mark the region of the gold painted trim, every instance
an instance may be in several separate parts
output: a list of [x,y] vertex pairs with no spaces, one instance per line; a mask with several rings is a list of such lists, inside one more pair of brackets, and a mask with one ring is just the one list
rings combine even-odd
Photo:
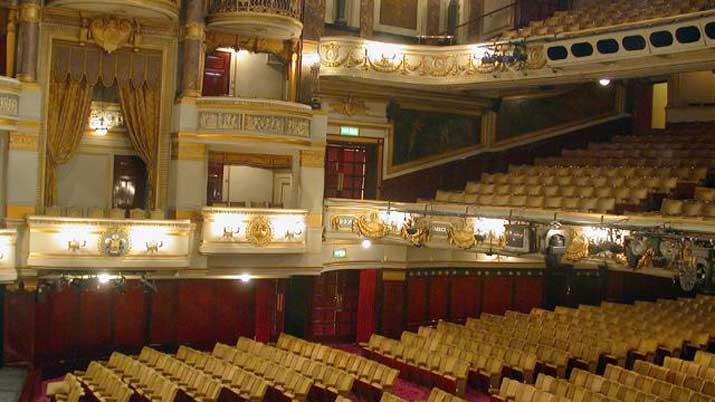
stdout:
[[208,150],[207,145],[202,143],[194,143],[182,141],[172,143],[172,160],[196,160],[201,161],[205,160]]
[[599,115],[591,118],[579,120],[575,122],[571,122],[543,129],[530,132],[504,140],[500,141],[496,138],[497,126],[496,118],[493,125],[493,133],[494,137],[493,146],[497,148],[510,145],[514,143],[519,143],[523,141],[527,141],[531,142],[545,137],[554,132],[562,130],[565,130],[599,120],[618,117],[621,113],[614,112],[610,112],[605,114]]
[[305,218],[306,227],[315,229],[316,228],[322,228],[323,224],[323,215],[321,214],[308,214]]
[[13,131],[9,135],[9,149],[15,151],[27,151],[38,152],[39,137],[37,135],[20,133]]
[[300,153],[300,165],[304,167],[317,168],[324,168],[325,164],[325,151],[301,150]]
[[402,271],[387,271],[383,270],[382,273],[382,280],[385,281],[398,281],[402,282],[406,280],[406,272]]
[[260,135],[236,134],[203,133],[196,133],[180,132],[175,135],[179,138],[201,139],[214,140],[246,141],[265,142],[296,145],[311,145],[311,140],[292,138],[279,138],[267,135],[264,136]]
[[188,209],[179,209],[175,210],[175,219],[186,219],[193,220],[201,217],[200,211]]
[[12,219],[23,219],[27,216],[34,215],[35,213],[35,207],[27,205],[6,205],[6,217]]
[[4,126],[8,126],[15,127],[17,126],[18,121],[11,119],[4,118],[0,118],[0,125]]

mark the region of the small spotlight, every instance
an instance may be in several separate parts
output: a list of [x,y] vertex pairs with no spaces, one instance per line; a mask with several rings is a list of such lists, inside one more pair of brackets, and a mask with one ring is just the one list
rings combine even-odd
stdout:
[[99,283],[102,284],[108,284],[111,279],[111,275],[110,275],[106,273],[101,273],[103,274],[99,274],[97,278]]
[[362,248],[364,249],[368,249],[372,246],[372,242],[368,239],[364,239],[361,243]]
[[599,80],[599,84],[602,86],[609,86],[611,82],[611,80],[607,78],[603,78]]
[[252,277],[248,274],[243,274],[238,277],[238,278],[241,282],[245,283],[250,282],[251,278]]

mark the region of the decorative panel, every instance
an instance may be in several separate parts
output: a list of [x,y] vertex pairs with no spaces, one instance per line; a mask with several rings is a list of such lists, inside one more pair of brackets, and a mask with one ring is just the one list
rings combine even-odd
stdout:
[[418,6],[418,0],[380,0],[379,24],[412,30],[417,30]]
[[208,207],[202,209],[203,220],[202,241],[199,251],[204,254],[277,254],[304,253],[306,245],[306,210],[261,209],[257,208],[230,208]]
[[543,277],[539,276],[524,276],[522,275],[515,278],[515,284],[513,304],[513,309],[525,313],[529,313],[533,307],[541,307],[543,304],[543,293],[544,289],[543,284]]
[[461,322],[470,317],[478,317],[480,312],[481,292],[481,277],[471,275],[465,276],[456,275],[450,277],[451,283],[451,290],[449,299],[450,305],[449,310],[450,312],[449,317],[450,321]]
[[450,300],[449,299],[450,295],[449,291],[450,285],[450,278],[446,275],[438,275],[440,276],[431,277],[430,282],[428,300],[428,317],[431,323],[432,322],[448,317],[449,305]]
[[381,307],[380,326],[382,335],[394,338],[399,338],[401,333],[404,329],[405,322],[406,298],[406,281],[395,281],[383,280],[382,285],[382,294]]
[[62,217],[32,216],[27,218],[29,233],[29,250],[28,265],[33,267],[80,268],[96,269],[103,268],[172,268],[189,267],[193,226],[189,220],[147,220],[72,218]]
[[427,302],[429,282],[430,278],[425,276],[409,276],[407,280],[407,329],[411,330],[415,330],[420,326],[426,324],[428,320],[428,309]]
[[510,276],[499,276],[489,275],[484,278],[483,295],[483,307],[482,311],[491,314],[502,314],[507,310],[512,309],[512,294],[514,278]]

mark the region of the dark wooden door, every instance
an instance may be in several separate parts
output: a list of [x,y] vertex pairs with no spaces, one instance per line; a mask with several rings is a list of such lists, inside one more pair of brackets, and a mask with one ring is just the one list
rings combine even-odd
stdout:
[[356,335],[359,271],[337,271],[322,274],[316,279],[314,287],[311,314],[311,338],[323,341],[354,341]]
[[324,194],[326,198],[371,199],[375,199],[377,195],[378,159],[377,144],[332,143],[327,145],[325,164],[325,179]]
[[129,209],[138,208],[145,208],[146,204],[146,191],[147,171],[144,163],[138,156],[122,155],[114,155],[113,194],[112,206],[115,208]]
[[203,83],[202,96],[223,96],[229,94],[231,57],[231,53],[222,51],[216,51],[206,56]]

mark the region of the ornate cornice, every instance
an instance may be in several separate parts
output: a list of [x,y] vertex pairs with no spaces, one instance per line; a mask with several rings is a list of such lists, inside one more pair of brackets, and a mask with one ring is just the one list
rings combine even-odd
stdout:
[[38,150],[39,139],[37,135],[21,133],[19,132],[10,132],[9,139],[9,149],[15,151],[31,151],[35,152]]

